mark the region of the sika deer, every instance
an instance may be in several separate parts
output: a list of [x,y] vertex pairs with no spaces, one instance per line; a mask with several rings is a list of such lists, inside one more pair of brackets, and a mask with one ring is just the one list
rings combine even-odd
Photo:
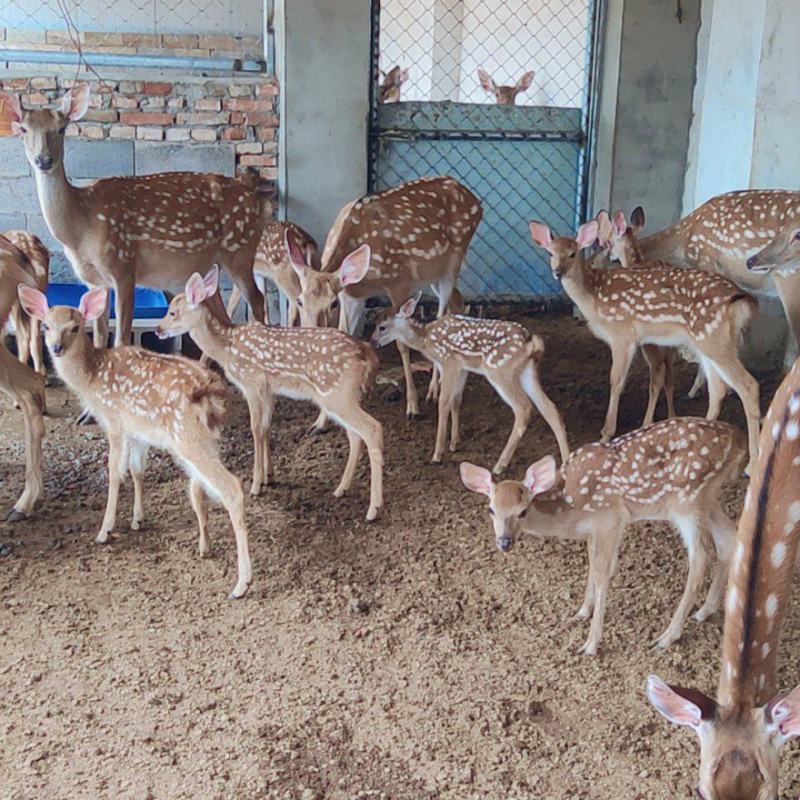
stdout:
[[701,622],[717,611],[725,588],[728,563],[733,546],[734,526],[722,509],[719,495],[724,484],[734,479],[745,452],[743,435],[731,425],[694,418],[672,418],[625,435],[606,443],[589,444],[574,451],[561,468],[563,487],[546,495],[556,484],[555,460],[549,456],[530,466],[523,481],[494,482],[488,470],[465,462],[460,465],[461,478],[467,489],[487,495],[497,546],[506,553],[524,533],[567,539],[588,539],[589,575],[584,601],[576,618],[592,618],[589,636],[580,651],[595,656],[600,645],[608,589],[616,568],[618,553],[626,525],[641,520],[668,520],[679,531],[689,559],[689,571],[683,595],[667,628],[655,644],[664,649],[680,638],[687,617],[703,581],[707,558],[705,542],[710,532],[719,559],[706,600],[694,617]]
[[402,85],[408,80],[410,72],[409,69],[402,69],[398,64],[386,73],[382,73],[384,77],[380,87],[380,103],[396,103],[400,101]]
[[567,458],[569,449],[563,420],[557,408],[541,387],[538,371],[544,352],[544,345],[540,337],[531,335],[523,326],[513,322],[472,318],[459,315],[446,315],[427,325],[416,321],[412,317],[419,297],[409,299],[396,312],[390,309],[383,312],[377,318],[372,340],[378,348],[396,340],[421,353],[434,363],[441,375],[441,389],[438,402],[438,425],[432,463],[441,463],[445,445],[448,418],[451,422],[450,452],[455,451],[460,439],[460,407],[465,383],[470,372],[483,375],[514,412],[514,427],[493,471],[499,475],[508,466],[530,422],[533,403],[549,425],[557,440],[562,460]]
[[[576,238],[562,237],[553,239],[547,226],[537,222],[530,224],[533,241],[550,253],[553,273],[586,318],[593,333],[610,346],[612,355],[610,400],[601,436],[607,441],[616,431],[619,401],[636,347],[643,344],[686,347],[696,353],[707,374],[712,371],[736,391],[742,401],[747,419],[750,460],[748,471],[757,457],[760,414],[758,384],[742,364],[738,355],[738,343],[743,329],[756,310],[757,302],[724,278],[698,270],[690,270],[649,263],[634,269],[588,270],[582,251],[596,240],[598,231],[597,221],[582,225]],[[713,402],[709,408],[709,419],[712,415]]]
[[272,476],[269,436],[275,397],[281,396],[312,401],[346,429],[350,447],[348,461],[334,496],[341,497],[351,486],[364,443],[368,449],[371,471],[370,500],[366,521],[376,520],[383,506],[382,472],[383,464],[383,438],[381,424],[362,408],[362,398],[373,386],[379,359],[367,345],[342,332],[330,329],[267,327],[258,323],[234,326],[217,320],[205,303],[218,289],[218,270],[215,266],[203,279],[197,273],[188,280],[184,293],[172,299],[167,316],[159,323],[158,334],[163,338],[189,333],[202,350],[222,366],[227,377],[240,389],[248,402],[254,445],[254,472],[251,494],[257,495]]
[[[289,305],[287,323],[291,328],[298,323],[299,317],[299,309],[297,303],[301,288],[299,279],[293,267],[286,245],[287,236],[291,236],[303,256],[304,263],[311,266],[316,258],[317,246],[313,238],[299,226],[287,221],[272,221],[266,223],[256,252],[253,270],[257,282],[269,278],[285,296]],[[226,311],[231,319],[240,299],[239,289],[234,285]],[[270,322],[265,296],[264,320]]]
[[[323,252],[320,272],[308,269],[299,253],[292,251],[292,261],[298,272],[302,289],[299,301],[302,325],[322,325],[338,297],[340,301],[339,329],[354,333],[368,297],[386,295],[396,309],[418,288],[431,284],[439,300],[439,317],[445,313],[472,237],[482,217],[480,201],[465,187],[449,176],[416,180],[351,202],[342,209],[328,235]],[[399,345],[406,378],[406,411],[409,416],[419,415],[418,400],[411,373],[408,350]]]
[[[14,522],[27,518],[33,511],[43,492],[42,469],[42,441],[45,430],[42,416],[45,404],[45,389],[43,376],[33,371],[24,363],[17,359],[0,343],[0,390],[21,408],[23,414],[26,462],[24,490],[7,517],[8,521]],[[9,242],[0,241],[0,332],[4,329],[12,309],[17,303],[17,286],[21,284],[33,288],[35,284],[34,278],[25,268],[26,264],[21,253]]]
[[95,289],[82,296],[79,310],[64,306],[49,307],[45,296],[37,290],[20,286],[19,297],[25,311],[41,321],[51,358],[61,379],[85,404],[107,432],[109,447],[108,465],[109,487],[106,511],[95,542],[106,543],[115,526],[120,483],[129,469],[133,479],[134,505],[131,529],[139,529],[143,519],[142,478],[150,446],[168,450],[190,476],[190,500],[198,521],[200,556],[207,556],[210,551],[205,493],[225,505],[235,534],[238,557],[238,578],[230,598],[241,598],[253,582],[241,484],[222,464],[215,441],[223,426],[228,391],[216,374],[195,362],[183,358],[153,353],[136,346],[120,346],[112,350],[93,348],[83,327],[105,313],[107,290]]
[[[0,93],[1,106],[11,111],[12,129],[22,137],[27,158],[33,169],[43,215],[52,235],[64,245],[65,252],[79,279],[90,286],[114,287],[117,323],[115,345],[130,343],[136,284],[177,292],[193,272],[216,261],[224,265],[252,308],[257,319],[263,321],[263,296],[254,282],[252,264],[261,233],[262,218],[260,197],[240,181],[216,175],[176,172],[143,176],[104,178],[82,188],[68,182],[64,166],[64,137],[67,124],[81,119],[89,107],[89,88],[84,84],[65,93],[59,108],[23,111],[16,97]],[[95,346],[107,346],[106,317],[96,319]],[[222,318],[225,313],[221,298],[214,298],[215,309]]]
[[726,598],[722,656],[716,702],[697,690],[670,686],[652,674],[647,681],[647,696],[652,705],[671,722],[692,728],[700,739],[700,762],[698,796],[712,800],[740,800],[746,798],[773,800],[778,797],[779,752],[788,740],[800,735],[800,686],[787,695],[777,689],[777,661],[782,623],[789,608],[800,526],[800,362],[796,362],[774,397],[762,432],[759,458],[750,480],[739,524]]
[[478,77],[482,88],[494,96],[495,100],[498,105],[515,105],[517,96],[520,93],[528,90],[532,84],[535,75],[535,71],[530,71],[523,74],[514,86],[501,86],[497,85],[491,76],[482,68],[478,70]]

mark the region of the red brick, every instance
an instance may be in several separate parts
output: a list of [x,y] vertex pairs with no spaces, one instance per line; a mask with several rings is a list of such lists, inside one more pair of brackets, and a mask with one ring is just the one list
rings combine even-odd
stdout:
[[120,123],[127,125],[132,125],[136,126],[143,125],[169,125],[173,123],[173,115],[169,113],[123,112],[120,115]]
[[275,181],[278,177],[277,167],[268,167],[259,169],[259,174],[262,179]]
[[257,86],[256,90],[257,96],[277,96],[279,93],[279,86],[275,83],[269,83]]
[[225,140],[234,141],[240,141],[247,138],[247,133],[245,128],[239,127],[232,127],[224,129],[221,137]]
[[15,78],[13,79],[7,79],[2,81],[3,89],[13,92],[28,91],[29,81],[27,78]]
[[171,94],[173,89],[173,83],[163,82],[143,81],[143,92],[149,95],[166,96]]
[[117,121],[117,111],[114,109],[101,109],[97,110],[91,110],[85,114],[84,119],[85,121],[105,123],[112,123]]
[[271,111],[273,107],[272,100],[255,100],[244,98],[231,98],[225,101],[225,108],[232,111],[258,112],[265,111]]
[[234,125],[242,125],[245,121],[245,115],[241,112],[235,111],[230,113],[230,123]]
[[274,166],[274,157],[270,156],[245,154],[240,156],[239,161],[239,165],[243,167],[267,167]]
[[272,127],[258,127],[255,132],[257,140],[261,142],[265,142],[274,141],[276,137],[276,128]]
[[23,107],[28,106],[40,106],[49,104],[50,98],[45,94],[41,92],[34,92],[34,93],[23,95],[21,99]]
[[126,97],[117,95],[112,99],[112,104],[115,108],[124,109],[134,109],[138,108],[138,99],[131,97]]
[[279,118],[277,114],[273,113],[254,112],[246,114],[246,121],[248,125],[272,127],[279,127]]
[[217,98],[199,98],[194,103],[194,108],[199,111],[209,111],[216,112],[221,110],[221,101]]

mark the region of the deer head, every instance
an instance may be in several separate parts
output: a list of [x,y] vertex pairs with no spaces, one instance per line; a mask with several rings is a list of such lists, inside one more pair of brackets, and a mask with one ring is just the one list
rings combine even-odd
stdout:
[[306,263],[306,256],[296,242],[291,232],[287,230],[285,242],[292,266],[300,281],[301,291],[297,299],[302,326],[307,327],[323,326],[327,324],[329,312],[337,306],[339,292],[348,286],[358,283],[366,276],[370,266],[371,252],[369,245],[364,244],[344,257],[339,268],[333,272],[321,272]]
[[767,273],[773,270],[782,275],[792,274],[800,268],[800,230],[792,227],[780,231],[774,240],[760,251],[747,259],[747,266],[750,271],[761,274]]
[[488,469],[466,462],[461,463],[459,469],[462,482],[468,490],[484,495],[489,498],[489,509],[497,547],[504,552],[509,552],[521,534],[521,522],[528,514],[535,497],[550,490],[556,483],[557,475],[556,460],[551,456],[547,456],[529,467],[522,482],[507,480],[496,483]]
[[410,72],[409,69],[403,69],[399,66],[394,66],[389,72],[384,74],[384,79],[380,87],[380,103],[395,103],[400,101],[401,97],[401,86],[408,80]]
[[214,296],[218,292],[219,278],[219,268],[214,264],[204,278],[198,273],[192,274],[186,283],[184,293],[176,295],[171,301],[166,315],[160,322],[156,329],[157,336],[161,339],[166,339],[176,337],[188,333],[199,325],[203,324],[206,318],[201,307],[204,301]]
[[582,250],[593,245],[598,237],[599,226],[597,220],[591,220],[580,227],[574,239],[570,237],[561,237],[553,238],[549,227],[541,222],[531,222],[529,228],[534,243],[546,250],[550,255],[550,262],[552,271],[555,278],[560,281],[564,279],[574,272],[583,262]]
[[493,79],[483,68],[478,70],[478,75],[481,86],[489,93],[493,94],[498,105],[515,105],[517,95],[521,92],[525,91],[530,88],[535,75],[535,71],[530,71],[523,74],[514,86],[498,86]]
[[40,321],[46,344],[54,360],[68,355],[78,347],[84,347],[89,343],[84,330],[85,324],[92,322],[103,315],[106,308],[108,293],[104,288],[93,289],[81,297],[79,309],[66,306],[49,307],[46,296],[36,289],[20,284],[18,288],[18,295],[22,307],[29,316]]
[[90,88],[84,84],[73,88],[64,94],[58,108],[23,111],[16,96],[0,93],[0,101],[3,113],[10,116],[12,132],[22,137],[27,159],[35,171],[46,174],[59,167],[63,161],[64,140],[67,124],[71,121],[77,121],[85,115],[89,105]]
[[408,299],[396,310],[389,308],[380,312],[376,318],[374,330],[371,339],[373,346],[382,347],[398,339],[402,341],[412,330],[411,322],[421,295],[417,294],[416,296]]

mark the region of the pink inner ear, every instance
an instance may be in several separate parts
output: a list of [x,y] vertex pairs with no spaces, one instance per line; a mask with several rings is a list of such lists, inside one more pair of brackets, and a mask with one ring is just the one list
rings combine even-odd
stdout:
[[206,288],[199,273],[194,273],[187,281],[185,289],[186,299],[190,306],[197,306],[205,300],[206,296]]
[[339,270],[339,279],[342,287],[358,283],[364,278],[370,266],[371,252],[369,245],[364,244],[345,257]]
[[546,249],[549,249],[552,243],[552,237],[550,227],[540,222],[531,222],[529,227],[532,239],[538,245]]
[[527,90],[531,86],[535,73],[532,71],[526,73],[521,77],[517,83],[517,88],[519,91],[523,91]]
[[576,240],[580,248],[585,248],[591,246],[598,239],[598,224],[596,220],[591,220],[581,226],[576,236]]
[[527,489],[535,494],[539,494],[550,490],[555,484],[557,476],[557,472],[555,459],[549,456],[538,461],[529,467],[527,471],[523,482]]
[[485,468],[466,462],[461,462],[459,469],[461,480],[465,487],[471,491],[490,496],[493,484],[491,473]]
[[[0,93],[0,102],[1,106],[0,115],[10,120],[12,124],[12,129],[14,129],[14,124],[22,121],[22,112],[19,99],[16,95],[12,95],[5,93]],[[19,131],[15,130],[15,133]]]
[[627,221],[624,212],[618,211],[614,216],[613,223],[613,227],[616,235],[619,237],[623,236],[627,230]]
[[697,727],[702,722],[702,713],[699,707],[679,694],[657,676],[652,675],[648,678],[647,689],[647,695],[650,702],[658,712],[675,724],[693,727]]
[[285,244],[289,257],[293,267],[297,267],[304,268],[306,266],[304,255],[291,232],[287,228],[285,235]]
[[419,294],[418,296],[410,298],[402,304],[397,315],[404,318],[409,318],[413,315],[419,300]]
[[106,288],[97,288],[91,290],[83,295],[80,300],[79,309],[80,312],[86,322],[91,322],[102,316],[106,308],[108,294]]
[[23,309],[30,317],[38,319],[43,319],[47,314],[49,310],[49,306],[46,296],[38,290],[20,283],[18,290],[18,295]]
[[217,292],[219,284],[219,266],[214,264],[203,279],[204,288],[206,297],[212,297]]
[[486,91],[493,92],[495,87],[494,81],[484,69],[479,69],[478,74],[479,80],[481,85]]
[[788,737],[795,737],[800,735],[800,687],[797,687],[791,692],[774,703],[768,711],[774,721],[778,726],[782,735]]

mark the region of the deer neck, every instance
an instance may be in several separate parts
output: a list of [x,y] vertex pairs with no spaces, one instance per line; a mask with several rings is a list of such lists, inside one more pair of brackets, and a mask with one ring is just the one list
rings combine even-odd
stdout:
[[205,354],[224,366],[227,360],[225,356],[231,344],[235,327],[230,322],[226,323],[216,317],[206,306],[201,305],[198,322],[190,328],[189,332],[192,338]]
[[85,216],[82,201],[82,190],[70,184],[66,176],[63,160],[50,172],[44,173],[40,170],[34,170],[38,195],[43,215],[51,234],[64,245],[71,248],[78,246],[85,231]]
[[56,370],[59,376],[68,387],[83,400],[92,394],[92,382],[95,375],[99,372],[102,360],[109,351],[95,348],[87,335],[79,337],[66,354],[62,356],[52,358]]
[[521,530],[531,534],[548,538],[573,539],[586,535],[589,531],[583,531],[581,524],[586,520],[587,514],[576,509],[565,500],[561,491],[537,497],[530,505],[526,516],[520,520]]
[[570,298],[587,318],[591,318],[594,305],[596,277],[597,271],[590,270],[582,253],[578,254],[576,266],[562,279],[562,286]]
[[407,328],[398,339],[401,343],[410,348],[417,351],[430,358],[431,345],[427,335],[430,323],[425,323],[419,322],[413,319],[409,319]]
[[625,268],[631,268],[642,264],[644,259],[641,247],[632,234],[628,233],[624,238],[622,251],[620,255],[620,263]]

